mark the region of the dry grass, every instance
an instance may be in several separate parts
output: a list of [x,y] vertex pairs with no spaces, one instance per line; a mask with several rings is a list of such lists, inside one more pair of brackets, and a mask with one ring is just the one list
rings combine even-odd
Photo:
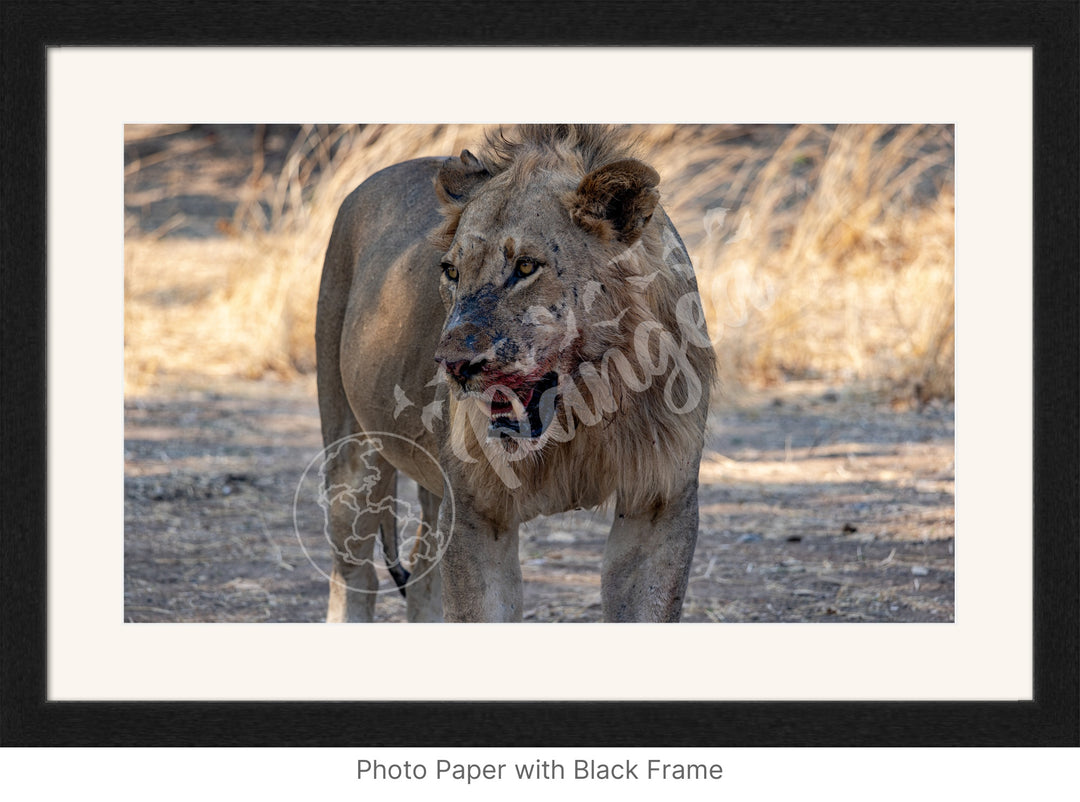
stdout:
[[[901,398],[951,397],[953,376],[953,216],[951,128],[940,126],[798,126],[643,126],[638,129],[644,154],[661,171],[665,207],[685,238],[696,267],[724,381],[730,387],[808,375],[876,383]],[[125,240],[125,376],[129,394],[147,388],[160,373],[291,375],[313,369],[314,310],[322,258],[336,211],[344,196],[371,173],[406,158],[454,153],[479,141],[481,127],[466,125],[304,127],[286,153],[281,169],[268,174],[258,140],[252,149],[250,172],[237,194],[232,218],[217,220],[218,236],[195,239],[175,235],[185,220],[178,214],[148,234],[131,225]],[[128,165],[128,205],[138,183],[146,162]],[[181,148],[154,156],[159,161],[184,157]],[[146,129],[130,126],[128,140],[147,137]],[[156,197],[183,189],[155,187]]]
[[[692,251],[723,376],[733,383],[811,376],[879,381],[898,394],[912,392],[921,400],[953,394],[953,199],[951,183],[951,131],[942,127],[861,125],[826,130],[814,125],[792,127],[763,164],[751,148],[718,144],[692,186],[669,201],[676,220],[693,219],[699,197],[718,176],[734,176],[720,206],[703,216],[704,231]],[[690,150],[672,147],[664,153]]]

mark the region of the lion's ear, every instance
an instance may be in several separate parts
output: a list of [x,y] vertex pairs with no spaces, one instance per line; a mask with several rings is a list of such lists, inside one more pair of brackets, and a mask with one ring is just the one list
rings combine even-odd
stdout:
[[447,159],[440,168],[436,180],[436,190],[441,200],[445,203],[456,205],[462,205],[479,184],[492,176],[481,162],[467,150],[462,150],[460,156]]
[[651,218],[659,199],[659,192],[656,188],[660,180],[659,174],[652,167],[633,159],[623,159],[598,168],[583,178],[573,197],[571,212],[574,222],[603,239],[615,239],[628,245],[636,241]]

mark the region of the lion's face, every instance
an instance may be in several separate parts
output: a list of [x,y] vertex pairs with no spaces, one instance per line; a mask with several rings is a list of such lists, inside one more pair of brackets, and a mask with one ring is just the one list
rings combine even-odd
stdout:
[[471,396],[486,406],[492,434],[529,438],[541,437],[554,417],[561,387],[573,380],[581,361],[596,359],[618,334],[620,314],[605,286],[617,274],[609,269],[613,259],[633,244],[655,206],[656,173],[643,164],[627,160],[600,169],[582,179],[554,171],[510,172],[489,176],[466,152],[457,160],[451,160],[439,176],[444,185],[460,191],[462,167],[476,178],[460,211],[453,237],[442,259],[440,281],[447,316],[435,358],[445,367],[457,396]]

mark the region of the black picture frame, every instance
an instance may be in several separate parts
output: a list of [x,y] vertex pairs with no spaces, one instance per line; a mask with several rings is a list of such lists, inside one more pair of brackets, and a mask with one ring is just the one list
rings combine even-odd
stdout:
[[[623,2],[609,5],[555,2],[509,7],[493,2],[205,2],[19,2],[0,6],[3,68],[2,219],[2,349],[0,609],[0,743],[11,746],[271,745],[276,746],[914,746],[1075,746],[1080,744],[1078,545],[1080,526],[1080,330],[1080,252],[1078,196],[1080,4],[1073,2],[787,2]],[[1015,702],[536,702],[340,702],[55,702],[47,700],[46,522],[46,277],[46,49],[55,46],[298,46],[539,45],[573,46],[802,46],[841,47],[1030,46],[1034,57],[1034,486],[1034,699]],[[403,714],[424,725],[401,729]]]

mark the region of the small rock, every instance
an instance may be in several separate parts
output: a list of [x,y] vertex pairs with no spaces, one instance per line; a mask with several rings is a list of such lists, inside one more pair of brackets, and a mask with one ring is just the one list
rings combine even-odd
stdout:
[[747,533],[739,537],[736,542],[741,544],[746,543],[755,543],[760,542],[764,539],[759,534]]
[[912,566],[911,571],[912,575],[920,577],[924,577],[929,575],[930,571],[928,567],[922,566]]

